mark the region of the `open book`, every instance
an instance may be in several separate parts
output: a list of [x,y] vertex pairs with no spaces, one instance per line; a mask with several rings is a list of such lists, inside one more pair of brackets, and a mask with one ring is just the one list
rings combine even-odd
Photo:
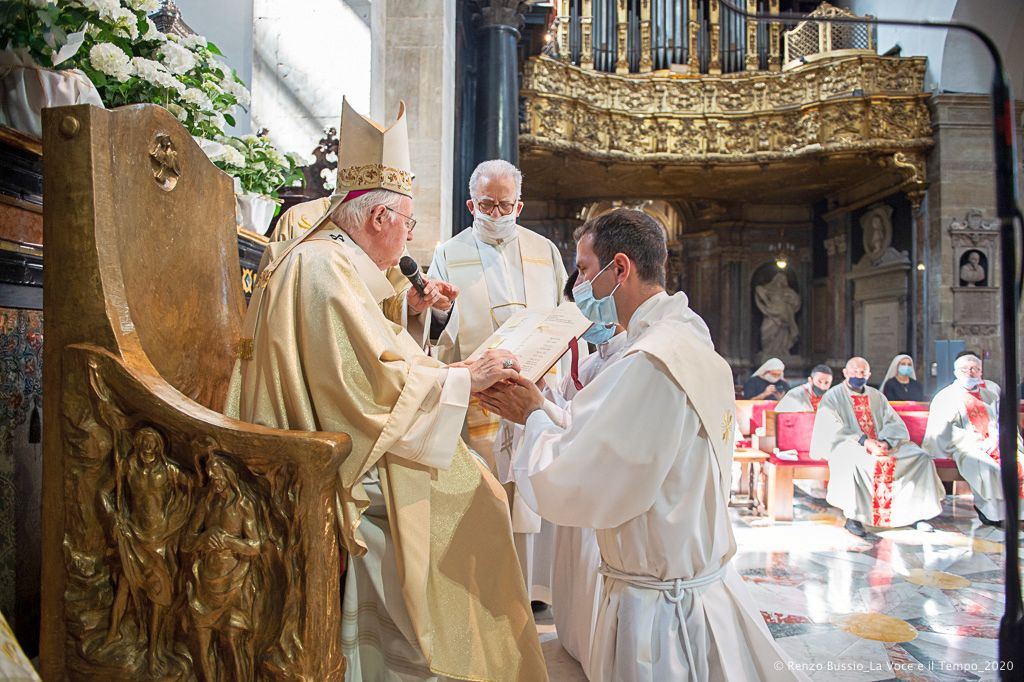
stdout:
[[514,314],[477,348],[468,359],[477,360],[486,350],[499,349],[508,350],[518,358],[521,366],[521,375],[532,382],[539,381],[547,372],[569,349],[570,342],[580,336],[591,326],[591,322],[585,318],[574,303],[566,302],[556,308],[543,310],[526,309]]

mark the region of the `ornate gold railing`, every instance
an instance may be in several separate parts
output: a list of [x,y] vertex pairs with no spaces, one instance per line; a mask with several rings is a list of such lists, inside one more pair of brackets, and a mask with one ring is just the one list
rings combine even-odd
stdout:
[[601,161],[655,164],[758,163],[810,154],[868,151],[885,155],[895,164],[895,151],[914,152],[913,163],[924,164],[920,152],[931,146],[930,117],[923,85],[926,61],[923,57],[900,58],[863,54],[810,63],[777,73],[755,73],[742,78],[727,75],[690,78],[658,73],[645,78],[595,72],[546,57],[533,58],[525,64],[521,94],[526,109],[520,132],[521,153],[545,150]]
[[[726,9],[719,0],[558,0],[555,37],[560,58],[584,69],[621,74],[667,70],[695,74],[717,74],[747,71],[780,71],[784,63],[813,54],[852,49],[874,51],[874,39],[869,25],[824,25],[801,23],[783,36],[782,25],[764,26]],[[779,14],[781,0],[735,0],[751,12]],[[853,17],[853,13],[833,7],[825,2],[812,15]]]

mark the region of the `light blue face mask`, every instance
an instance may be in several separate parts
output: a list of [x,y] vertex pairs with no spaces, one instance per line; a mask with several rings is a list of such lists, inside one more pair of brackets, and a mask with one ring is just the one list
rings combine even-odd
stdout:
[[898,367],[898,373],[903,376],[910,376],[914,373],[914,368],[909,365],[902,365]]
[[608,342],[615,334],[616,329],[614,325],[607,325],[593,324],[581,337],[583,340],[595,345],[601,345]]
[[615,262],[611,261],[592,278],[577,285],[573,290],[573,297],[577,306],[583,315],[592,322],[599,325],[615,325],[619,323],[616,307],[613,297],[614,292],[620,287],[618,283],[606,297],[597,300],[594,296],[591,283]]
[[983,379],[978,377],[958,376],[956,380],[963,388],[969,391],[973,391],[979,387],[983,383]]

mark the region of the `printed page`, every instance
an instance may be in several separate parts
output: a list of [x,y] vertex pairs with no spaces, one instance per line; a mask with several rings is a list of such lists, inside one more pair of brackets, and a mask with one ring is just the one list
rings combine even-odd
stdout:
[[508,350],[517,357],[521,365],[521,374],[531,381],[537,382],[567,351],[570,341],[583,333],[591,326],[591,322],[584,317],[574,303],[567,302],[554,309],[540,310],[524,310],[516,313],[497,330],[470,356],[470,360],[477,360],[486,350],[497,349]]

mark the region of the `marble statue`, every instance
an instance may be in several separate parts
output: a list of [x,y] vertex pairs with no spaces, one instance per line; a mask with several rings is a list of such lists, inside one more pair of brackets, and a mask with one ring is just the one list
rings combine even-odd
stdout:
[[799,330],[794,316],[802,305],[798,292],[791,288],[784,273],[778,272],[770,283],[755,286],[755,303],[764,316],[761,326],[761,358],[788,357],[791,349],[799,337]]

